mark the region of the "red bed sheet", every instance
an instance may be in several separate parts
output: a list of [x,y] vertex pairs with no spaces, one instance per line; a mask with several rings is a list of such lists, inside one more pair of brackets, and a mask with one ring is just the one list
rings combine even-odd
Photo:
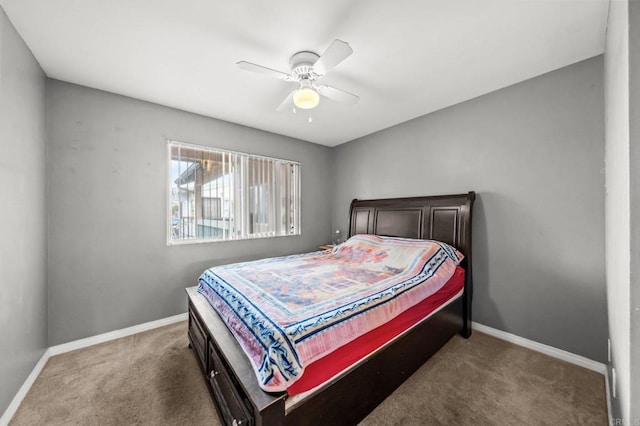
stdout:
[[460,292],[464,286],[465,278],[465,270],[458,265],[453,275],[441,289],[426,299],[396,317],[387,323],[359,337],[307,366],[302,377],[287,389],[287,393],[292,396],[312,389],[330,379],[337,374],[357,362],[416,324],[436,310]]

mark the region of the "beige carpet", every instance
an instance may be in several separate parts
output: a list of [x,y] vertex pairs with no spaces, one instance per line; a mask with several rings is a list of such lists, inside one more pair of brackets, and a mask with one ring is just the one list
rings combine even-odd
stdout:
[[[363,425],[566,425],[605,425],[607,421],[604,380],[601,375],[493,338],[476,332],[468,341],[457,336],[363,421]],[[51,358],[25,398],[10,425],[219,425],[218,419],[193,355],[187,347],[186,322],[176,324]]]

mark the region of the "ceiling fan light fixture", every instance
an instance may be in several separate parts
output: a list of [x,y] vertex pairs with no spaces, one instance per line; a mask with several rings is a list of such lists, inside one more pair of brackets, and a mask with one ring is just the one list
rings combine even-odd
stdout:
[[353,105],[358,102],[359,97],[340,89],[322,84],[318,80],[325,76],[327,72],[334,68],[352,54],[353,50],[348,43],[336,38],[321,56],[311,51],[299,51],[290,58],[290,73],[284,72],[260,65],[245,61],[240,61],[236,64],[244,70],[271,75],[286,82],[298,83],[298,87],[292,90],[275,110],[279,112],[291,110],[295,113],[296,109],[305,110],[310,110],[317,107],[320,101],[320,95],[334,101]]
[[293,96],[293,100],[296,107],[303,109],[312,109],[316,107],[319,103],[320,97],[318,93],[311,87],[306,86],[302,87],[295,92]]

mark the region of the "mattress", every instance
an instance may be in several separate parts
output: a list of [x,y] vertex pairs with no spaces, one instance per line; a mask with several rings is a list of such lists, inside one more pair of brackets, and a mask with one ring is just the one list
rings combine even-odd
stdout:
[[314,384],[295,385],[311,365],[345,345],[364,336],[419,304],[442,289],[455,273],[462,256],[455,248],[441,242],[361,235],[356,235],[330,252],[318,252],[215,267],[204,272],[200,278],[198,289],[220,315],[236,338],[250,361],[261,388],[267,391],[303,391]]
[[[290,397],[303,394],[320,386],[374,353],[379,349],[389,343],[415,326],[462,296],[465,282],[465,270],[458,265],[454,274],[443,287],[431,296],[394,318],[390,321],[342,346],[324,357],[312,363],[306,368],[303,376],[286,390]],[[288,404],[294,400],[290,398],[286,400]]]

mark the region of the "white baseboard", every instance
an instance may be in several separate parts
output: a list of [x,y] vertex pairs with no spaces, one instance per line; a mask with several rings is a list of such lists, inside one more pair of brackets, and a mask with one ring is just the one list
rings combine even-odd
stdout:
[[19,407],[22,401],[46,364],[50,356],[49,349],[47,349],[36,364],[34,368],[25,381],[9,405],[0,419],[0,426],[6,426],[12,418]]
[[46,350],[8,407],[0,418],[0,426],[6,426],[12,418],[26,395],[50,357],[56,355],[87,347],[150,330],[182,321],[187,320],[189,314],[183,313],[171,317],[165,318],[110,332],[50,347]]
[[139,333],[185,320],[188,318],[187,313],[183,313],[170,317],[137,325],[122,329],[66,343],[50,347],[49,350],[51,356],[60,354],[87,347]]
[[607,367],[605,364],[547,345],[540,343],[478,323],[472,321],[472,329],[515,344],[547,355],[570,363],[602,374],[607,376]]
[[478,323],[472,321],[472,329],[512,343],[547,355],[596,372],[604,375],[605,379],[605,386],[607,409],[609,424],[613,425],[612,419],[610,383],[607,365],[554,347],[543,344],[506,332]]

